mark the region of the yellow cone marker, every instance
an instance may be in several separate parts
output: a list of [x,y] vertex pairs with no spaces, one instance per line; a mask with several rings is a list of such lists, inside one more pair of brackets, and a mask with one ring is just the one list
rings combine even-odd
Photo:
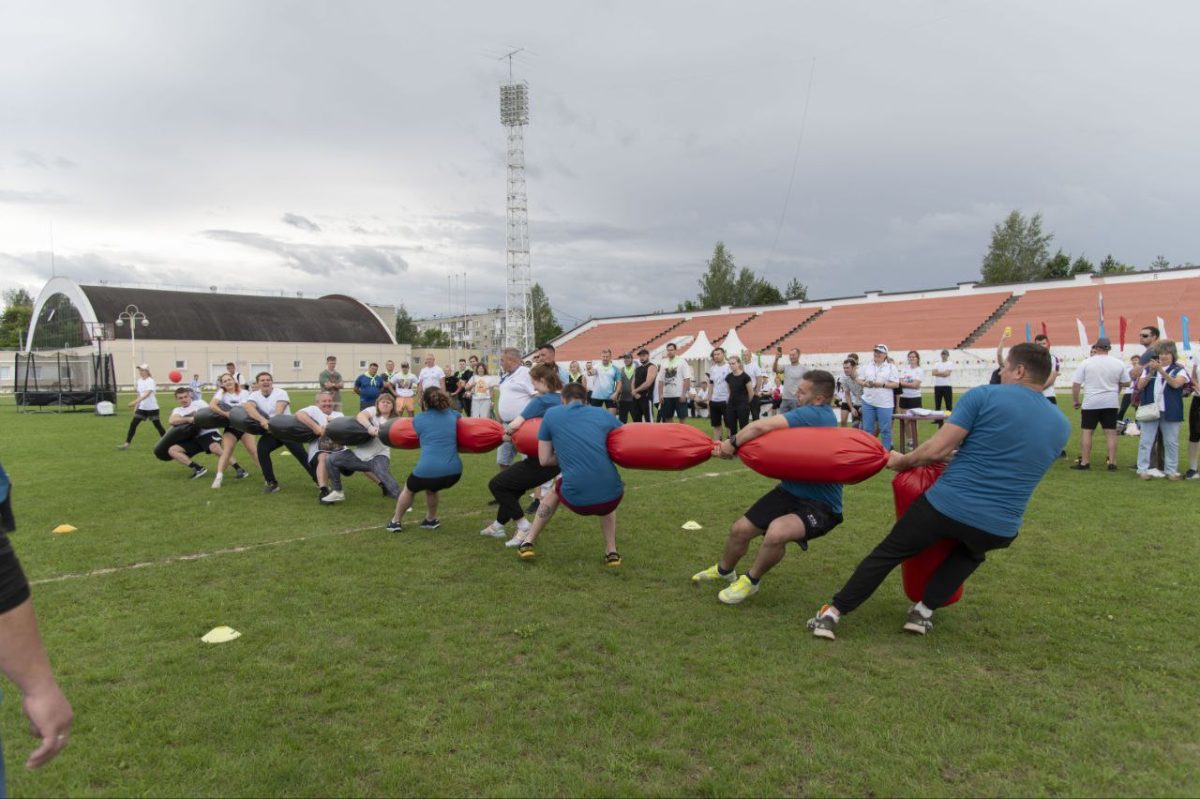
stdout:
[[206,643],[213,644],[229,642],[234,640],[241,636],[241,633],[230,627],[222,625],[214,628],[202,637],[201,640]]
[[77,530],[77,528],[71,525],[67,524],[62,524],[52,529],[52,533],[59,534],[63,534],[73,532]]
[[697,522],[693,520],[689,520],[682,525],[682,529],[689,530],[698,530],[703,529],[701,525]]

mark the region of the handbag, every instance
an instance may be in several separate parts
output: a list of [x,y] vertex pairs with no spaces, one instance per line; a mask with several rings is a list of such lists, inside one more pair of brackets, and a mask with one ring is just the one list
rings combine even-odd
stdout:
[[1149,405],[1139,405],[1135,414],[1135,418],[1138,422],[1157,421],[1160,417],[1160,412],[1156,401],[1152,401]]

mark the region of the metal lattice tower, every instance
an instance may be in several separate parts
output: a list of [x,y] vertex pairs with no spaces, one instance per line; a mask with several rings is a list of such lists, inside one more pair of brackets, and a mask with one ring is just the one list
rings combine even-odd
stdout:
[[524,148],[524,131],[529,119],[528,84],[511,80],[511,57],[510,53],[510,81],[500,86],[500,101],[501,120],[507,131],[507,283],[505,345],[517,348],[523,355],[533,350],[533,316],[531,304],[531,290],[532,284],[529,241]]

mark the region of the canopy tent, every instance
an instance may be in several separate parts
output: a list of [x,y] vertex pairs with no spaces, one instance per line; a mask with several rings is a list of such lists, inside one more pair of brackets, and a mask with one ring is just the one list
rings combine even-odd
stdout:
[[689,361],[698,360],[704,361],[710,359],[713,347],[706,334],[702,329],[695,338],[689,348],[683,353],[682,358]]
[[740,358],[743,351],[749,349],[741,340],[737,334],[736,329],[731,328],[719,345],[725,350],[727,356],[736,356]]

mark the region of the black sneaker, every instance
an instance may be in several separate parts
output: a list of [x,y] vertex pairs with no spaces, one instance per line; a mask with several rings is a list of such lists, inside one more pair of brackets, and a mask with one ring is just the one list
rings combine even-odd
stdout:
[[1106,469],[1110,472],[1117,472],[1119,467],[1114,463],[1108,463]]
[[1196,480],[1200,479],[1200,472],[1194,469],[1188,469],[1185,474],[1184,477],[1185,480]]
[[540,500],[534,499],[528,506],[526,509],[526,514],[531,515],[535,514],[540,506]]
[[487,506],[494,507],[499,505],[499,501],[493,498],[493,499],[487,502]]
[[197,468],[193,468],[192,473],[189,479],[197,479],[207,474],[208,472],[207,468],[200,466],[202,467]]
[[381,484],[379,487],[381,491],[382,496],[386,497],[390,496],[388,494],[387,487]]
[[424,518],[419,526],[423,529],[438,529],[440,526],[440,520],[436,518]]
[[249,476],[249,472],[242,467],[238,466],[235,472],[235,479],[244,479]]
[[402,523],[397,520],[389,520],[385,527],[386,532],[398,533],[402,532]]
[[1070,469],[1075,470],[1090,470],[1090,464],[1076,463],[1069,467]]
[[272,494],[277,493],[281,490],[277,482],[267,482],[264,487],[263,492],[265,494]]
[[903,626],[903,630],[920,635],[924,635],[931,631],[933,626],[931,617],[927,618],[920,613],[915,606],[909,610],[905,624]]

